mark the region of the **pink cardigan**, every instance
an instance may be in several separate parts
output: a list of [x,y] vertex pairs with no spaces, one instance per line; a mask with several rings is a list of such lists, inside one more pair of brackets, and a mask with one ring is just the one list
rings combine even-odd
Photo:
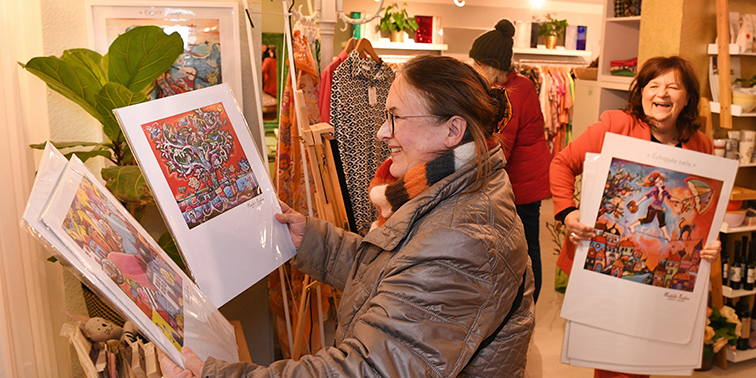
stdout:
[[[599,153],[602,147],[605,133],[609,132],[651,141],[651,133],[649,125],[620,110],[605,111],[600,117],[600,121],[590,126],[577,139],[572,142],[553,159],[550,168],[550,183],[555,215],[568,208],[576,206],[573,198],[575,181],[576,176],[582,173],[585,154],[589,152]],[[682,143],[682,148],[709,154],[712,154],[712,142],[702,132],[698,131],[686,142]],[[565,273],[570,274],[575,250],[575,246],[566,239],[561,251],[557,264]]]

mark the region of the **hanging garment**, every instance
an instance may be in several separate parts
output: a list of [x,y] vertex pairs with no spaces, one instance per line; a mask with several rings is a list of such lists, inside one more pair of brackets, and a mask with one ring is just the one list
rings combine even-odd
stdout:
[[[300,134],[297,123],[290,77],[288,77],[281,101],[281,111],[279,129],[279,145],[277,149],[276,176],[275,181],[279,199],[287,204],[292,208],[303,213],[308,213],[306,194],[299,138]],[[308,46],[307,40],[295,31],[292,44],[297,76],[298,89],[304,90],[306,113],[302,115],[311,124],[320,123],[320,118],[317,99],[319,90],[318,85],[319,81],[316,67]],[[310,187],[315,188],[314,183],[310,177]]]
[[334,72],[332,86],[330,119],[339,148],[340,157],[344,166],[344,173],[348,189],[348,199],[351,203],[357,228],[356,232],[366,232],[377,216],[368,196],[368,186],[378,167],[390,154],[388,146],[376,138],[377,131],[385,120],[385,105],[389,90],[394,78],[394,74],[390,67],[371,58],[361,58],[354,49]]
[[330,120],[331,94],[332,82],[334,72],[339,65],[347,58],[348,54],[344,49],[332,62],[328,64],[321,74],[319,101],[321,119],[325,122],[331,123]]

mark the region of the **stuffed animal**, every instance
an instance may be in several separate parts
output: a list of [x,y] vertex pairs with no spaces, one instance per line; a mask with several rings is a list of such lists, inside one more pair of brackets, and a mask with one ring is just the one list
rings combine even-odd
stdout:
[[69,312],[65,312],[68,316],[78,320],[78,325],[84,335],[92,342],[100,342],[115,339],[120,339],[123,332],[123,328],[118,326],[110,321],[100,317],[95,317],[89,318],[85,316],[71,313]]

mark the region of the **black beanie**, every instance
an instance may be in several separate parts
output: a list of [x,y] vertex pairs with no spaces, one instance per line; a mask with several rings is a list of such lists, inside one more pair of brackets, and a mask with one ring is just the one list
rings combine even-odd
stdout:
[[502,19],[496,24],[495,29],[480,36],[475,40],[469,53],[469,57],[481,63],[506,72],[510,70],[512,60],[513,48],[513,37],[515,33],[514,25],[506,19]]

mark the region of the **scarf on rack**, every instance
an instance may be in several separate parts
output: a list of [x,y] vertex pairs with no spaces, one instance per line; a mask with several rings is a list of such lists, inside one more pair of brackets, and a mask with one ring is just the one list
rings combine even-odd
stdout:
[[433,160],[411,168],[400,179],[390,175],[390,168],[392,164],[392,158],[387,159],[379,168],[369,187],[369,195],[371,201],[378,211],[378,219],[371,225],[371,230],[383,226],[389,217],[404,204],[421,193],[434,184],[453,173],[476,156],[475,143],[469,142],[458,146]]

